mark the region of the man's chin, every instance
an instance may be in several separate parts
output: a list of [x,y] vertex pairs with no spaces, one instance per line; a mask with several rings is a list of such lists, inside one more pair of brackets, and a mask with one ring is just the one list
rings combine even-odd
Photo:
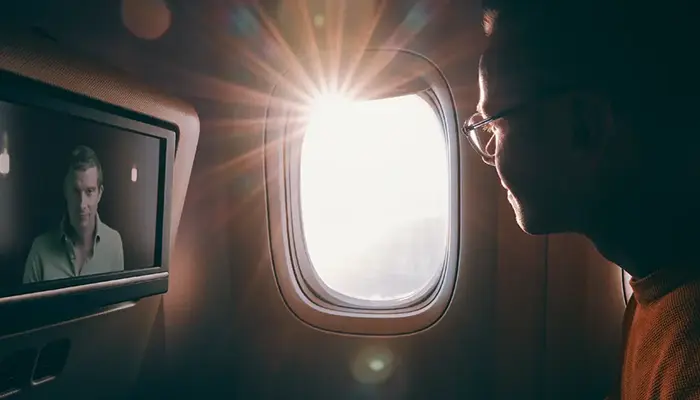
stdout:
[[530,235],[542,235],[566,233],[577,232],[566,224],[559,223],[555,220],[551,218],[547,218],[541,214],[537,216],[532,213],[525,213],[516,211],[516,222],[523,232]]
[[72,223],[73,227],[77,230],[81,230],[89,227],[90,223],[90,219],[88,218],[83,218],[81,217]]
[[556,233],[547,229],[540,224],[534,223],[531,219],[527,219],[519,215],[516,219],[518,225],[524,233],[535,236],[540,235],[546,235],[552,233]]
[[565,232],[566,231],[561,229],[560,224],[553,223],[556,222],[541,213],[537,213],[523,208],[520,204],[512,203],[516,221],[523,232],[530,235],[545,235]]

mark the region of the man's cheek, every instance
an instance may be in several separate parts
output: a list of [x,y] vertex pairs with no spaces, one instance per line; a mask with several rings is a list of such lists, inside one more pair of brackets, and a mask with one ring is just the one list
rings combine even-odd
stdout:
[[535,152],[529,151],[525,148],[517,148],[509,143],[505,143],[502,151],[496,162],[497,170],[500,178],[508,190],[517,196],[525,191],[530,191],[531,187],[536,186],[538,181],[542,178],[542,164],[546,159]]

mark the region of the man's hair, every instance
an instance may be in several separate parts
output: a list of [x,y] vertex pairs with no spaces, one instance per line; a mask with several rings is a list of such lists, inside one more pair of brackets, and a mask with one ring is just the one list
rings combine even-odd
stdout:
[[98,185],[103,186],[103,172],[101,164],[97,155],[91,148],[81,145],[72,150],[70,155],[68,172],[75,171],[84,171],[90,168],[95,167],[98,173]]
[[[700,57],[697,53],[697,40],[696,25],[700,23],[692,9],[686,6],[688,1],[666,0],[660,6],[652,2],[636,2],[620,0],[537,0],[517,1],[507,4],[496,5],[487,9],[484,15],[484,29],[489,41],[489,47],[484,54],[481,66],[496,79],[509,80],[522,90],[536,96],[563,89],[576,88],[595,90],[606,94],[614,109],[627,117],[635,130],[653,135],[664,134],[664,130],[676,129],[696,131],[694,125],[678,126],[687,116],[700,112],[697,108],[700,77]],[[700,132],[689,132],[688,137],[699,137]],[[680,121],[668,121],[675,116],[680,117]]]

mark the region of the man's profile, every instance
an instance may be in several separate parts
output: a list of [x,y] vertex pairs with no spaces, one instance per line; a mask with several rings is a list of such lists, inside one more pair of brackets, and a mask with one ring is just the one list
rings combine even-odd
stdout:
[[23,282],[28,283],[120,271],[124,269],[123,247],[120,234],[99,219],[98,208],[104,190],[102,166],[95,152],[86,146],[79,146],[71,152],[69,165],[64,179],[63,192],[66,207],[60,225],[44,233],[34,240],[26,261]]
[[668,0],[662,4],[616,1],[518,1],[489,10],[484,21],[489,44],[482,55],[479,67],[480,100],[475,114],[465,124],[463,131],[484,162],[495,167],[520,227],[529,234],[578,233],[590,239],[602,255],[631,274],[634,294],[625,312],[622,366],[610,398],[635,399],[700,399],[700,260],[697,253],[700,210],[696,186],[700,180],[700,133],[693,117],[699,112],[700,65],[696,50],[696,16],[684,1]]

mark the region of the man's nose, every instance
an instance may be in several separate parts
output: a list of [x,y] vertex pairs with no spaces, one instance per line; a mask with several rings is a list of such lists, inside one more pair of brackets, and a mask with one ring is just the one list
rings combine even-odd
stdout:
[[82,195],[81,193],[81,199],[80,204],[81,210],[84,210],[88,208],[89,204],[89,200],[87,195],[83,193]]

